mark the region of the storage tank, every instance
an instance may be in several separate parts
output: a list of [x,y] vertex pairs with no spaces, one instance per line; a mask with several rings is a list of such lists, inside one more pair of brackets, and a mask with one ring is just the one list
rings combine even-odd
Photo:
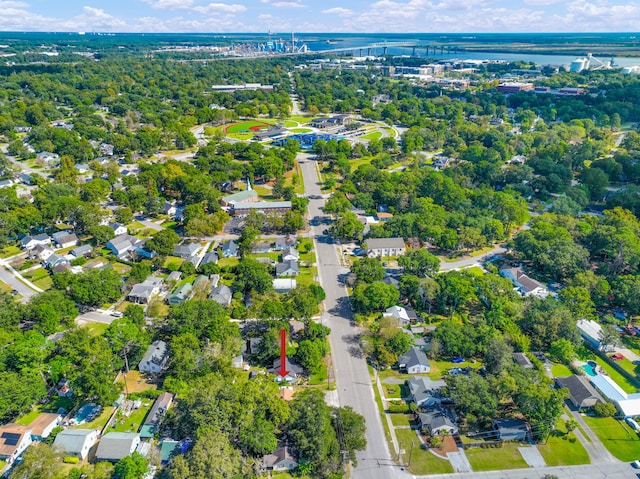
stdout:
[[570,66],[570,72],[580,72],[588,68],[588,59],[586,58],[578,58],[572,62]]

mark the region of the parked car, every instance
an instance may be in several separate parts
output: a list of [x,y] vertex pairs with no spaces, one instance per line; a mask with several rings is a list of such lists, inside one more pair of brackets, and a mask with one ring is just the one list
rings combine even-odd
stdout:
[[640,460],[636,460],[631,463],[631,465],[635,468],[640,468]]
[[625,358],[624,357],[623,355],[619,353],[615,353],[615,354],[610,355],[610,358],[615,361],[621,360]]
[[640,425],[632,418],[629,417],[625,419],[625,420],[630,427],[635,431],[637,432],[640,431]]

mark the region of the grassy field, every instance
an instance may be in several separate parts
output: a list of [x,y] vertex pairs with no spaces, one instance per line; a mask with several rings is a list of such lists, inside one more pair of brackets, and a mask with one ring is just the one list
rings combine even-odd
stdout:
[[94,336],[101,336],[105,331],[108,327],[109,325],[105,323],[99,323],[91,322],[89,323],[85,323],[82,327],[88,330],[91,335]]
[[249,131],[258,131],[262,129],[266,129],[269,125],[269,124],[263,121],[255,120],[250,120],[232,124],[226,127],[225,131],[229,134],[238,133],[245,133]]
[[218,266],[223,267],[234,267],[238,265],[239,261],[239,259],[235,257],[231,257],[227,258],[221,258],[218,262]]
[[566,429],[565,420],[559,419],[554,432],[550,436],[546,444],[537,446],[547,465],[552,466],[590,464],[590,460],[587,452],[572,432],[568,434]]
[[373,132],[365,134],[366,135],[361,136],[362,139],[369,140],[377,140],[381,138],[382,136],[382,132],[378,131],[373,131]]
[[406,414],[390,414],[391,421],[394,426],[409,426],[410,424],[411,416]]
[[570,376],[573,374],[571,370],[566,366],[562,364],[558,363],[554,363],[551,371],[553,376],[556,377],[565,377]]
[[314,130],[310,129],[312,128],[291,128],[290,132],[298,134],[308,133]]
[[[400,448],[405,450],[405,454],[401,455],[400,462],[403,464],[409,464],[409,455],[411,455],[411,460],[410,471],[414,474],[418,475],[427,474],[441,474],[454,472],[453,468],[449,461],[439,458],[428,450],[420,449],[421,443],[415,431],[410,429],[396,429],[396,434],[399,442]],[[413,451],[412,448],[412,440],[413,442]]]
[[0,250],[0,258],[7,258],[11,256],[13,256],[21,252],[20,248],[16,246],[7,246],[1,249]]
[[165,260],[163,267],[165,268],[172,269],[171,266],[177,270],[178,269],[179,269],[182,264],[184,260],[181,258],[174,257],[170,256],[168,256]]
[[466,450],[467,457],[474,471],[484,471],[510,469],[523,468],[529,467],[522,457],[518,449],[519,443],[504,443],[502,448],[473,448]]
[[116,418],[115,423],[115,427],[110,427],[108,430],[118,432],[137,432],[141,426],[154,401],[150,400],[143,400],[143,406],[132,412],[129,417]]
[[612,418],[583,417],[587,424],[603,443],[606,448],[617,458],[622,461],[632,461],[640,458],[640,439],[637,434],[623,422]]
[[20,417],[16,422],[17,424],[22,425],[28,425],[32,423],[42,412],[39,407],[36,407],[33,409],[28,413]]

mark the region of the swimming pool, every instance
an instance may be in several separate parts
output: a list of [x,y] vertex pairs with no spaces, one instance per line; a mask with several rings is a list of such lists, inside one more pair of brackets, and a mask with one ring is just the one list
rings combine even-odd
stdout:
[[595,370],[596,364],[596,363],[592,361],[588,361],[587,364],[583,365],[582,367],[589,376],[596,376],[597,374]]

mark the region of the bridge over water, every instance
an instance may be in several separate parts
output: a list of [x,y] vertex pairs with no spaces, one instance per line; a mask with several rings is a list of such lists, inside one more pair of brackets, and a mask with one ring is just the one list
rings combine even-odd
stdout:
[[449,53],[458,53],[458,46],[454,45],[442,45],[420,42],[403,41],[405,42],[377,42],[361,46],[337,48],[322,50],[309,51],[308,53],[322,54],[348,52],[358,53],[361,57],[365,51],[367,56],[370,56],[372,51],[377,51],[382,50],[383,55],[386,55],[389,49],[411,49],[412,56],[416,56],[416,52],[424,51],[427,56],[431,51],[433,55]]

